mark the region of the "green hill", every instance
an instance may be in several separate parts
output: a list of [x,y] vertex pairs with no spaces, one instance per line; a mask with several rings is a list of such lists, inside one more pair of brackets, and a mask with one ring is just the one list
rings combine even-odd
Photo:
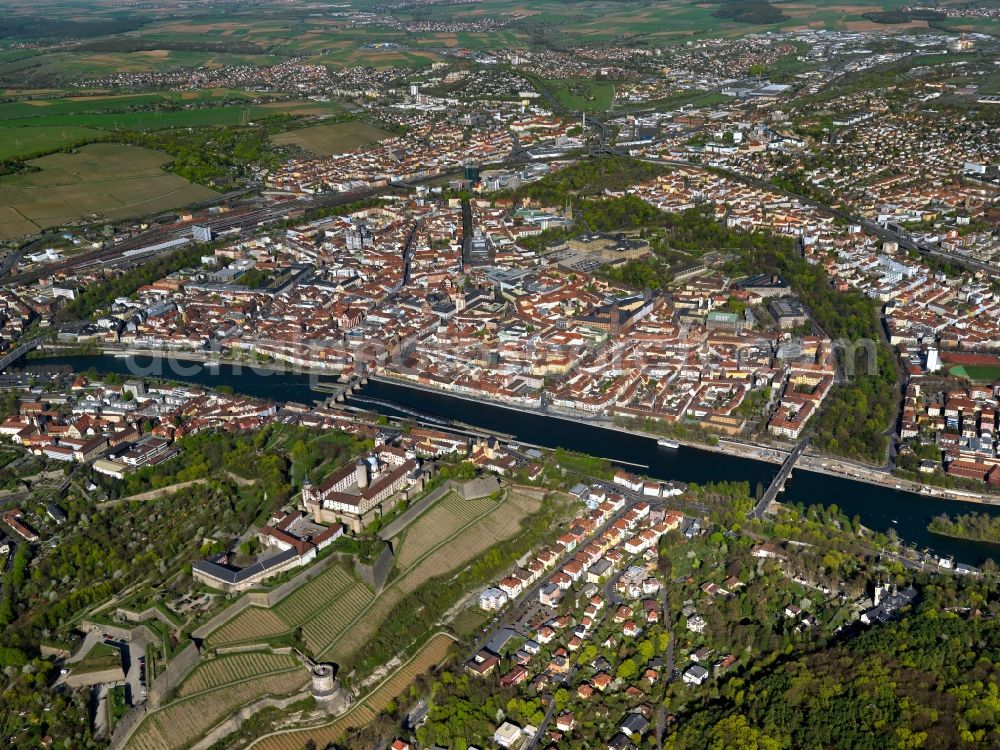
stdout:
[[664,747],[676,750],[683,748],[852,748],[969,748],[1000,747],[1000,625],[994,617],[969,618],[943,612],[928,602],[914,615],[867,631],[854,638],[805,655],[775,659],[727,682],[676,716],[676,730],[665,739]]

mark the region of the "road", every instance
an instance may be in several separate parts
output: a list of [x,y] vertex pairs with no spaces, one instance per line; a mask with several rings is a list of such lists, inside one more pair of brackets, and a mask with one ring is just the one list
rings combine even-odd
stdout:
[[146,693],[145,657],[146,647],[150,641],[141,636],[130,642],[122,642],[122,648],[123,660],[126,665],[126,701],[131,706],[135,706],[145,702],[147,698]]
[[[541,605],[538,598],[538,593],[548,582],[549,576],[544,576],[519,595],[514,601],[505,608],[474,642],[470,652],[470,657],[479,652],[498,630],[508,627],[524,635],[531,634],[526,625],[532,616],[545,609],[551,609]],[[575,549],[562,555],[550,569],[554,571],[560,569],[574,557],[577,550],[605,533],[614,522],[640,502],[646,502],[653,506],[663,503],[653,498],[644,498],[633,493],[620,486],[605,482],[609,486],[626,497],[626,503],[622,510],[612,516],[601,526]]]
[[550,725],[556,709],[555,701],[550,694],[546,693],[542,698],[546,703],[546,708],[543,721],[539,725],[535,733],[525,744],[521,750],[534,750],[545,736]]
[[798,443],[785,460],[766,491],[748,515],[750,519],[759,519],[763,517],[767,509],[775,499],[778,493],[783,487],[795,464],[808,444],[810,438],[806,437]]
[[39,346],[45,339],[45,337],[39,337],[23,343],[13,350],[7,353],[0,361],[0,372],[25,354]]

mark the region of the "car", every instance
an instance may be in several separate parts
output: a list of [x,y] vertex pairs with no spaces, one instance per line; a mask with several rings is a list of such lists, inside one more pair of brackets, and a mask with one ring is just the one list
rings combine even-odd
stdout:
[[60,670],[60,674],[62,675],[66,675],[70,673],[70,670],[67,668],[63,668]]

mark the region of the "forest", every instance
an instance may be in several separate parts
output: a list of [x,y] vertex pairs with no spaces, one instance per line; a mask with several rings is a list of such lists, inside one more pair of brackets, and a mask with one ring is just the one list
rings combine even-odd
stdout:
[[529,198],[544,205],[562,205],[570,197],[602,195],[607,191],[620,191],[632,185],[653,179],[666,172],[665,168],[631,159],[614,156],[605,156],[598,158],[581,160],[537,181],[523,186],[505,196],[519,200]]
[[1000,739],[1000,625],[995,618],[964,617],[943,611],[933,592],[916,613],[812,652],[790,657],[777,654],[692,703],[677,717],[676,730],[666,738],[663,747],[678,750],[712,747],[774,749],[789,747],[869,748],[919,748],[998,747]]
[[[290,498],[292,489],[307,473],[319,478],[329,465],[338,465],[359,452],[363,444],[348,434],[333,431],[320,434],[301,428],[277,424],[248,435],[206,431],[180,439],[181,454],[163,464],[138,470],[119,481],[89,470],[84,477],[112,500],[190,480],[201,481],[152,501],[134,501],[98,508],[72,490],[60,501],[68,516],[67,531],[53,547],[35,548],[19,544],[0,594],[0,735],[10,710],[43,719],[20,736],[23,747],[38,747],[47,733],[66,748],[102,747],[89,736],[87,693],[57,694],[51,687],[59,673],[53,661],[41,657],[40,645],[73,646],[72,625],[82,614],[129,590],[148,590],[155,601],[190,590],[190,563],[220,545],[223,549],[252,523],[261,523]],[[20,724],[14,713],[11,726]]]
[[[231,189],[242,185],[256,167],[274,167],[278,161],[269,139],[269,126],[243,127],[176,128],[154,131],[118,131],[109,136],[114,141],[166,152],[174,158],[168,170],[190,181],[223,189]],[[267,120],[270,126],[275,126],[292,118],[276,115]]]

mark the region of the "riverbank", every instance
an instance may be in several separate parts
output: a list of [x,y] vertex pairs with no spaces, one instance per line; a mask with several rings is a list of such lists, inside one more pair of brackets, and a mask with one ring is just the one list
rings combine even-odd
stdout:
[[886,471],[865,468],[857,464],[845,463],[836,459],[807,454],[799,460],[797,466],[816,473],[845,478],[887,488],[911,492],[934,498],[960,501],[1000,507],[1000,496],[932,486],[900,478]]
[[99,354],[120,358],[149,357],[156,361],[173,360],[196,363],[211,367],[224,365],[236,369],[245,368],[258,375],[276,374],[314,376],[325,376],[332,379],[338,379],[343,371],[292,365],[275,359],[264,363],[222,356],[216,352],[162,351],[131,348],[113,348],[105,347]]
[[[956,500],[1000,507],[1000,496],[930,486],[896,477],[884,470],[868,467],[838,459],[812,454],[807,451],[797,462],[796,468],[891,489],[902,490],[941,499]],[[656,440],[662,439],[664,435],[643,430],[623,427],[602,416],[574,416],[561,411],[536,409],[484,397],[478,398],[383,373],[376,376],[370,376],[370,380],[427,392],[474,403],[484,403],[513,411],[576,423]],[[791,449],[719,437],[717,444],[673,437],[679,444],[689,448],[778,465],[783,464]]]
[[997,546],[1000,550],[1000,540],[996,539],[988,539],[958,534],[954,534],[934,529],[930,524],[927,529],[931,533],[942,537],[983,544],[988,544]]
[[[379,404],[365,407],[391,418],[405,418],[407,409],[436,419],[438,425],[465,423],[490,434],[508,434],[511,441],[554,449],[559,447],[593,456],[603,456],[620,465],[639,464],[635,471],[662,481],[679,481],[703,485],[712,482],[749,482],[751,489],[759,483],[766,487],[774,477],[781,451],[770,447],[749,447],[725,437],[714,447],[686,439],[676,450],[657,446],[656,437],[589,419],[572,421],[559,414],[538,413],[481,399],[460,398],[436,389],[421,389],[386,378],[378,382],[370,381],[357,395]],[[997,555],[996,546],[933,535],[926,528],[930,520],[943,512],[954,513],[986,512],[1000,517],[1000,506],[945,498],[939,495],[895,489],[896,480],[864,481],[856,467],[845,461],[846,471],[822,471],[822,462],[832,463],[828,456],[816,460],[817,471],[797,466],[779,499],[787,505],[835,504],[847,517],[859,516],[863,525],[884,532],[894,528],[900,537],[938,554],[972,564]],[[306,375],[281,374],[257,376],[246,367],[236,376],[228,365],[210,369],[191,365],[192,372],[176,379],[207,388],[227,386],[246,396],[307,404],[321,398]],[[132,376],[128,360],[107,356],[53,357],[49,363],[82,372],[90,368]]]
[[[476,397],[421,383],[386,373],[370,376],[369,380],[431,393],[477,404],[482,403],[520,413],[532,414],[539,417],[550,418],[647,438],[656,441],[667,437],[686,447],[780,465],[788,457],[789,449],[743,442],[720,437],[715,444],[694,440],[690,438],[661,434],[619,425],[609,418],[597,415],[575,415],[555,407],[549,410],[515,404],[486,397]],[[528,445],[524,441],[514,441]]]

